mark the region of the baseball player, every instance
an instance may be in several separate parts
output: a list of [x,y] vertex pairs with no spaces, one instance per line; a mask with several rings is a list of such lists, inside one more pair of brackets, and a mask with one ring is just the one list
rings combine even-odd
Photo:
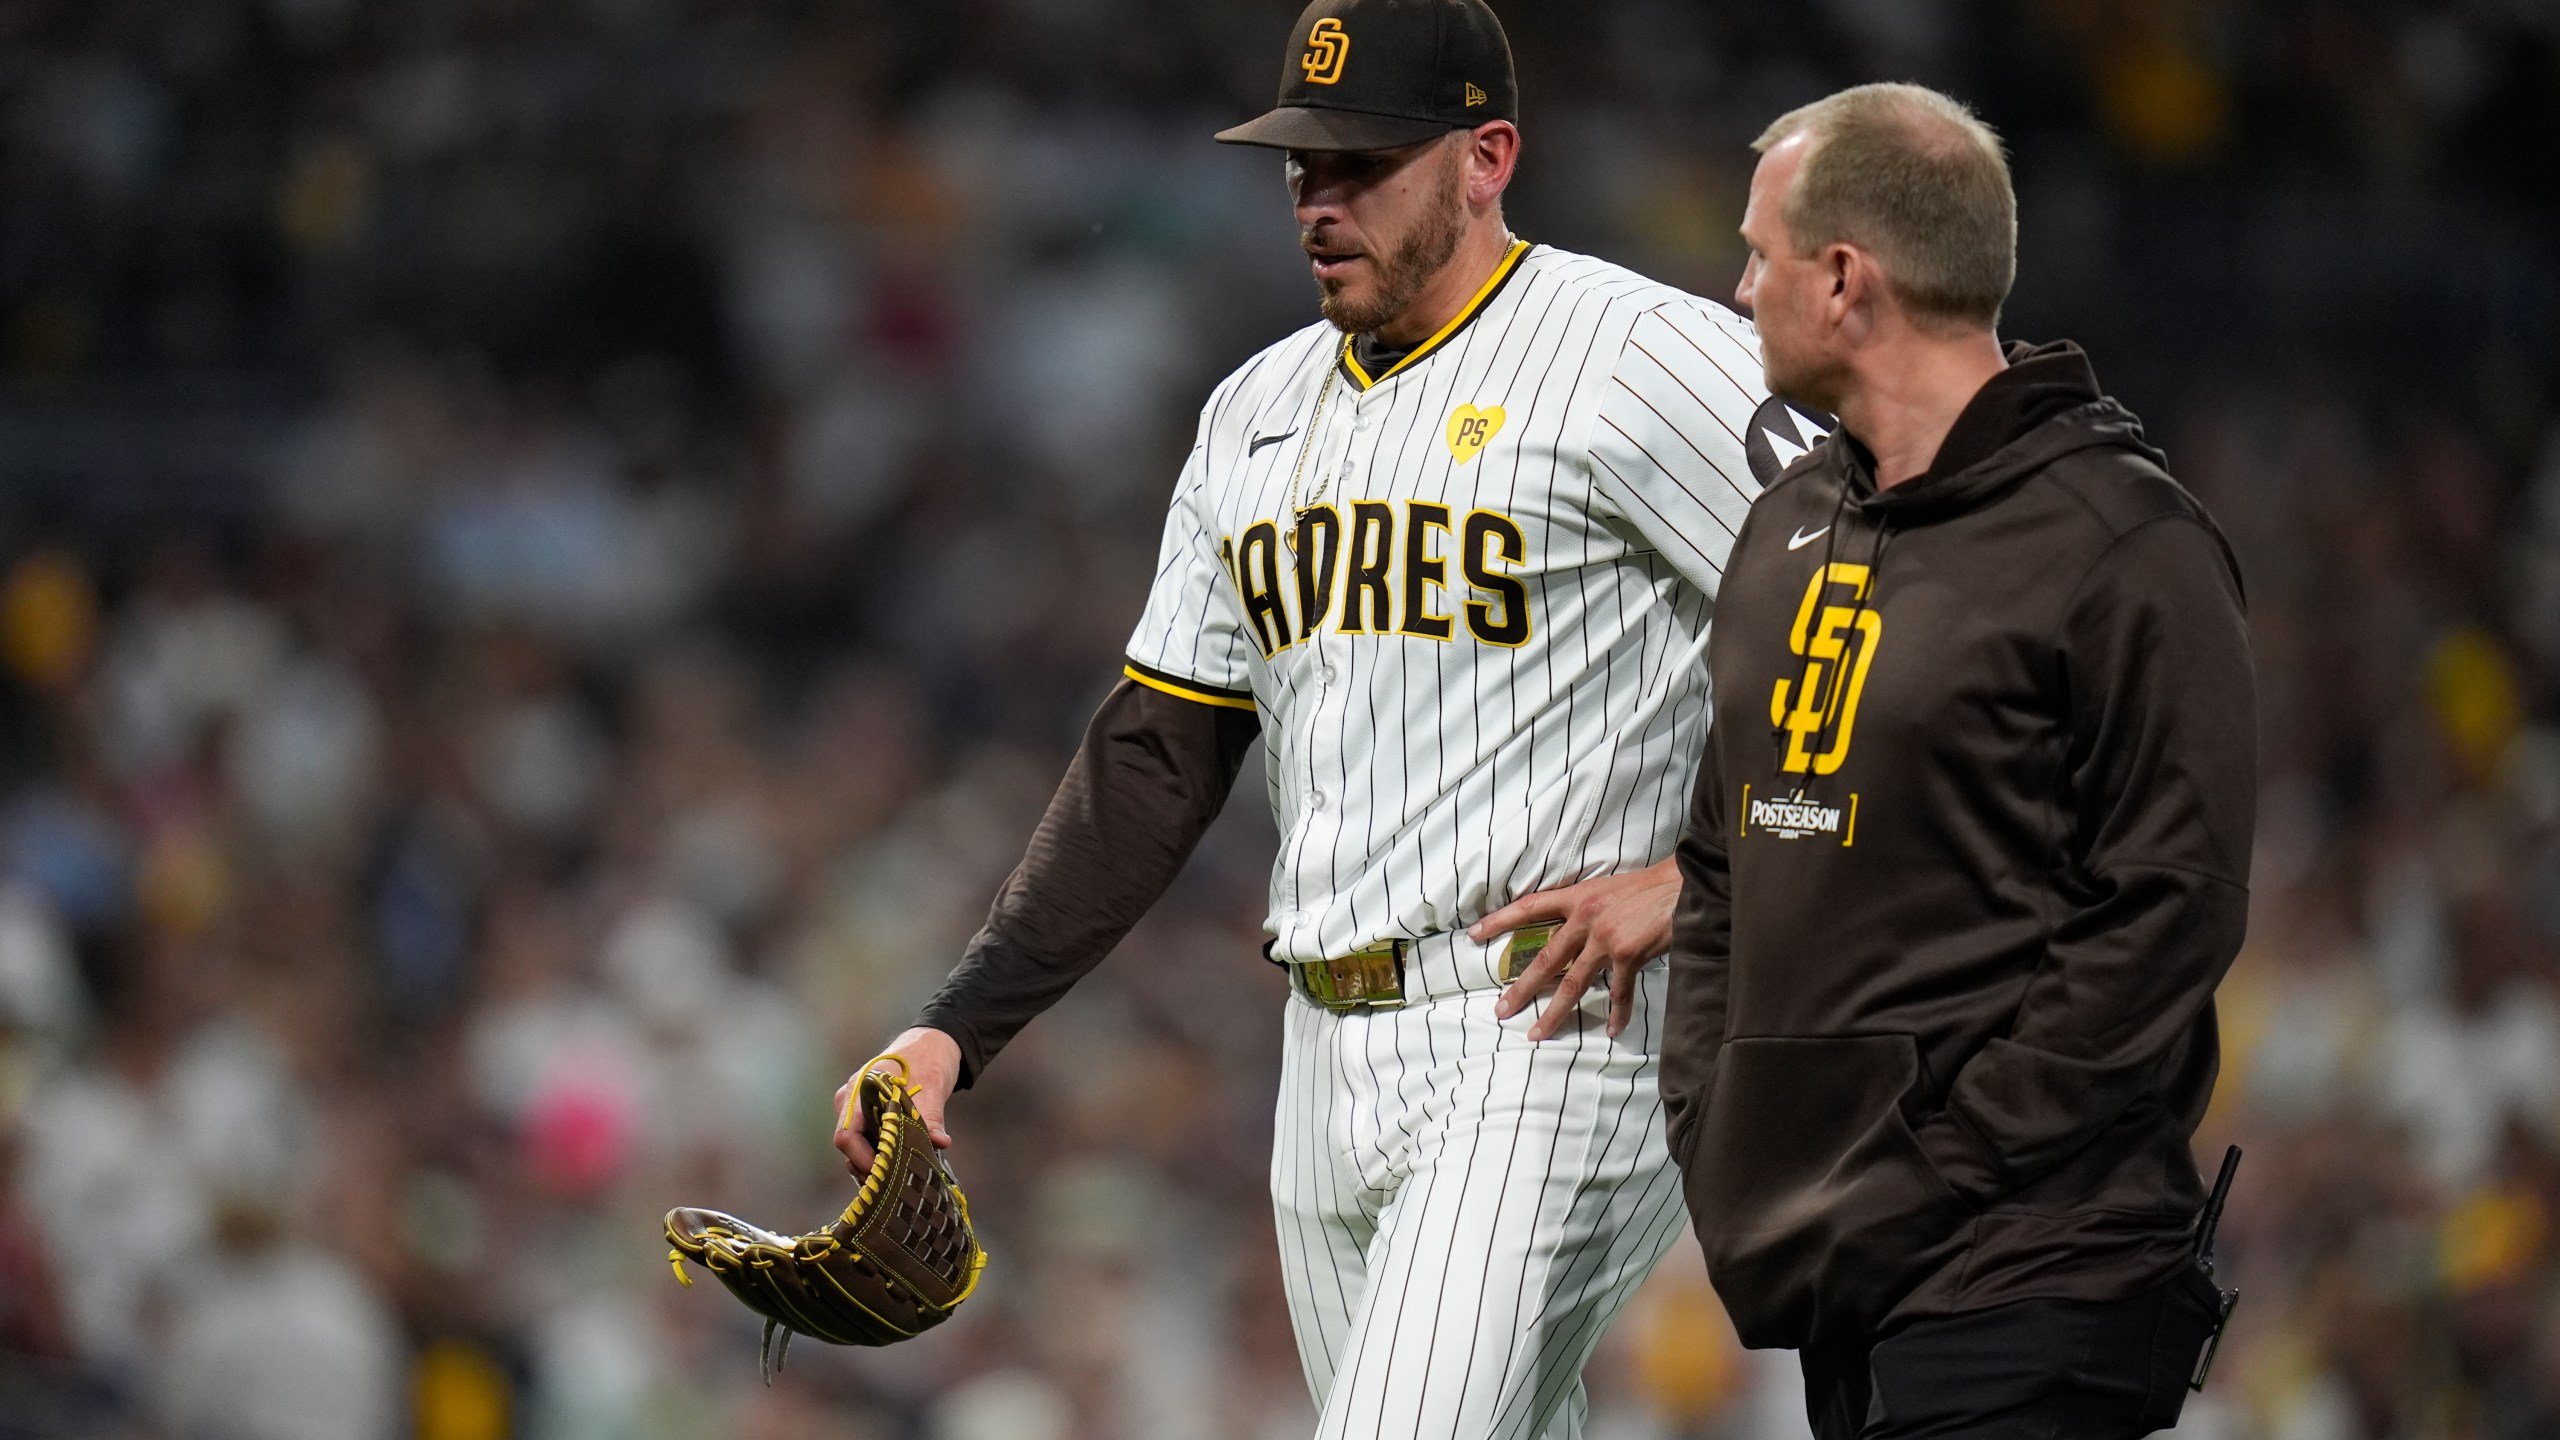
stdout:
[[[1606,263],[1513,239],[1500,206],[1520,145],[1509,45],[1483,0],[1316,0],[1296,22],[1277,109],[1217,138],[1279,149],[1325,318],[1255,356],[1211,394],[1173,497],[1155,583],[1126,662],[1025,855],[951,980],[892,1050],[908,1063],[938,1144],[945,1098],[1108,952],[1171,882],[1258,743],[1279,836],[1264,948],[1292,977],[1272,1182],[1288,1301],[1323,1437],[1578,1435],[1586,1406],[1580,1371],[1603,1329],[1673,1241],[1685,1214],[1663,1136],[1655,1062],[1679,833],[1709,715],[1701,658],[1723,557],[1756,492],[1742,437],[1764,395],[1753,332],[1729,311]],[[837,1132],[850,1165],[868,1162],[857,1123]]]

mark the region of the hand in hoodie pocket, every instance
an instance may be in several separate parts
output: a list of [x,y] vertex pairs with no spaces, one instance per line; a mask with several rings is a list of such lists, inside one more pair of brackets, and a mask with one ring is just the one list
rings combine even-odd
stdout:
[[1961,1251],[1975,1212],[1938,1176],[1915,1138],[1905,1110],[1924,1101],[1918,1048],[1908,1034],[1818,1038],[1756,1037],[1730,1040],[1718,1055],[1711,1102],[1697,1124],[1706,1139],[1698,1154],[1751,1157],[1751,1164],[1687,1170],[1687,1195],[1714,1281],[1746,1346],[1801,1347],[1818,1339],[1869,1334],[1922,1280]]

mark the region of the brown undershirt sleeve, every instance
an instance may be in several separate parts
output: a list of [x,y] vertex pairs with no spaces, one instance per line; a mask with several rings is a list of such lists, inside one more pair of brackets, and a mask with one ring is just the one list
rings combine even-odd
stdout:
[[963,1054],[961,1085],[966,1089],[1013,1036],[1101,962],[1171,884],[1224,804],[1249,750],[1259,740],[1259,712],[1194,702],[1125,679],[1101,705],[1019,865],[1001,888],[986,923],[917,1022],[952,1035]]

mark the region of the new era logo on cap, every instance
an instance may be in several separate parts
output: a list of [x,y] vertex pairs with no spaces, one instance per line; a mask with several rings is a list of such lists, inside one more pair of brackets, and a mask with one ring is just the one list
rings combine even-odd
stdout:
[[[1312,0],[1293,29],[1274,111],[1217,135],[1221,141],[1309,151],[1393,150],[1495,120],[1517,121],[1517,86],[1508,42],[1486,0]],[[1349,64],[1356,42],[1360,64]]]

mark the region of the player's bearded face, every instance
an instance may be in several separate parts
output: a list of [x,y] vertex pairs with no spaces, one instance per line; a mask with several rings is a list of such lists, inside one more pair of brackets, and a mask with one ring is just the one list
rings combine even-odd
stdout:
[[1456,145],[1436,144],[1400,172],[1365,188],[1349,207],[1357,226],[1341,224],[1328,217],[1302,227],[1302,245],[1315,260],[1321,310],[1327,320],[1348,334],[1374,333],[1388,325],[1412,305],[1434,276],[1453,259],[1464,237],[1468,221],[1462,151]]

